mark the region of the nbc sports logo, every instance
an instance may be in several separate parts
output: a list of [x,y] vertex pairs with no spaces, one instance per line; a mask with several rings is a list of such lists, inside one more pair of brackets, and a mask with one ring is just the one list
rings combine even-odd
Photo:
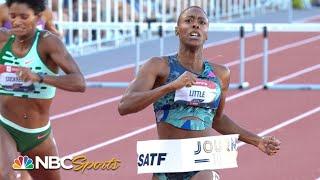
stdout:
[[14,163],[12,164],[12,168],[17,170],[21,170],[25,169],[27,170],[34,169],[34,167],[33,160],[27,156],[21,156],[17,157],[15,160],[14,158]]
[[[103,170],[115,170],[119,168],[120,167],[119,162],[120,164],[120,160],[113,158],[110,160],[101,162],[89,161],[85,156],[81,155],[80,156],[70,157],[63,157],[61,158],[57,156],[45,156],[42,158],[38,157],[40,156],[35,156],[35,159],[33,160],[27,156],[19,156],[13,161],[12,168],[16,170],[25,170],[40,169],[41,167],[44,169],[51,169],[49,170],[62,168],[66,170],[74,169],[76,171],[82,171],[82,172],[87,169],[91,169],[96,170],[100,169]],[[71,163],[66,163],[68,161]]]

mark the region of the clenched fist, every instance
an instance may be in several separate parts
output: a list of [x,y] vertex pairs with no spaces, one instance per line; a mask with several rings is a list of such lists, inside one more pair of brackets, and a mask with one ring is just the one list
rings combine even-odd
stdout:
[[275,155],[280,149],[280,146],[281,142],[277,139],[275,137],[271,137],[267,136],[262,138],[261,139],[258,145],[258,148],[265,153],[271,156],[271,155]]
[[190,87],[191,86],[196,82],[197,76],[194,74],[190,72],[187,71],[185,72],[174,81],[171,84],[175,90],[180,89],[186,86],[186,87]]
[[31,81],[32,82],[38,82],[40,79],[39,75],[35,73],[31,72],[32,71],[28,68],[22,67],[20,67],[20,70],[16,72],[17,76],[22,80],[25,82]]

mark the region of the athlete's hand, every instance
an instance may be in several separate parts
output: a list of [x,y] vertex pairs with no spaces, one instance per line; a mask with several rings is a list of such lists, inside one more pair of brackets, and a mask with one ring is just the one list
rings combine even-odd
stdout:
[[261,151],[271,156],[276,154],[280,149],[280,146],[281,142],[277,139],[274,137],[267,136],[262,138],[261,137],[260,143],[259,141],[258,147]]
[[35,82],[39,82],[40,78],[38,74],[31,72],[32,71],[28,68],[24,67],[20,67],[20,70],[16,72],[17,76],[22,80],[25,82],[30,82],[28,81]]
[[175,90],[180,89],[186,86],[186,87],[190,87],[191,86],[196,82],[197,76],[194,74],[190,72],[187,71],[185,72],[175,80],[174,80],[171,84]]

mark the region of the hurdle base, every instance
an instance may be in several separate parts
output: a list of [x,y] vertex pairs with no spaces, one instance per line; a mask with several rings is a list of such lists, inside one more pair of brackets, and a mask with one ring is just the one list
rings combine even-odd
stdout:
[[88,81],[90,82],[86,82],[86,86],[89,88],[125,88],[129,86],[129,82],[102,82]]
[[[124,88],[128,87],[130,82],[102,82],[88,81],[90,82],[86,82],[86,86],[89,88]],[[245,82],[241,83],[232,83],[229,85],[229,89],[247,89],[249,87],[249,83],[248,82]]]
[[320,90],[320,84],[277,84],[271,83],[267,83],[264,85],[264,89],[266,90],[270,89],[275,90]]
[[229,89],[247,89],[249,87],[249,83],[248,82],[245,82],[241,83],[232,83],[229,85]]

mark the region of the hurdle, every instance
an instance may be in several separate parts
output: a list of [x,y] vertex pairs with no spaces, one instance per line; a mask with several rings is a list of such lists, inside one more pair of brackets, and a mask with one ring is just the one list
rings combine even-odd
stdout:
[[[156,22],[154,23],[127,23],[124,25],[104,23],[101,23],[98,27],[102,29],[110,28],[115,29],[130,29],[135,26],[136,46],[135,71],[136,75],[139,70],[139,66],[141,65],[140,58],[141,49],[140,44],[140,36],[141,32],[145,31],[152,32],[157,32],[159,37],[160,45],[160,55],[163,55],[164,49],[164,40],[163,31],[174,31],[175,27],[176,27],[176,23],[161,23]],[[211,31],[220,32],[235,32],[239,31],[240,48],[239,50],[240,54],[239,77],[239,83],[231,83],[229,86],[230,89],[243,89],[249,87],[249,83],[245,81],[245,32],[253,32],[253,25],[249,23],[215,23],[214,26],[210,26],[208,31],[213,32]],[[130,82],[101,82],[87,81],[87,87],[94,88],[124,88],[128,86]],[[83,23],[81,26],[89,26],[90,24]]]
[[291,83],[289,84],[285,83],[279,84],[272,83],[268,81],[269,73],[269,48],[268,50],[269,43],[268,36],[269,32],[320,32],[320,24],[312,23],[301,23],[283,24],[271,23],[267,24],[261,23],[257,23],[259,24],[255,24],[255,30],[258,31],[263,32],[263,78],[262,83],[264,87],[264,89],[285,90],[320,90],[320,84],[295,84]]
[[[239,51],[240,55],[239,76],[239,82],[237,83],[231,83],[229,86],[230,89],[244,89],[249,87],[249,82],[245,81],[245,33],[248,32],[253,32],[253,25],[250,23],[214,23],[213,26],[209,26],[208,32],[239,32],[240,47]],[[159,38],[160,44],[160,55],[163,55],[164,47],[164,41],[163,32],[166,31],[174,31],[177,24],[175,23],[166,23],[156,22],[152,24],[151,28],[150,25],[151,31],[158,31]]]

